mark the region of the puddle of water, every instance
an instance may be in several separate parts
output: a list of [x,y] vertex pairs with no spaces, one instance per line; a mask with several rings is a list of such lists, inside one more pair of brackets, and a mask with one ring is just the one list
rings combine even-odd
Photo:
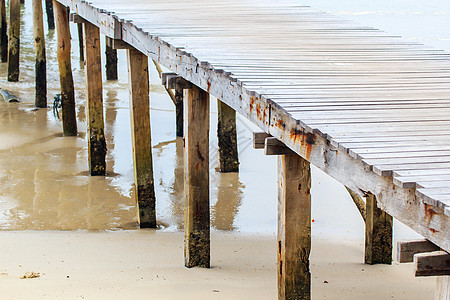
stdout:
[[[72,23],[72,63],[76,94],[78,126],[80,135],[76,137],[62,137],[61,122],[54,117],[51,108],[34,110],[34,60],[33,56],[31,6],[23,9],[22,27],[20,83],[6,83],[6,64],[0,64],[0,86],[20,97],[22,103],[16,104],[0,102],[0,230],[112,230],[137,228],[133,180],[130,116],[128,106],[127,72],[125,52],[119,49],[119,81],[104,83],[105,130],[108,148],[106,177],[89,177],[87,159],[85,99],[83,66],[80,62],[76,27]],[[215,171],[218,165],[217,140],[215,136],[217,113],[214,98],[212,104],[210,148],[211,208],[211,222],[213,229],[220,230],[270,234],[275,233],[277,224],[276,157],[264,156],[263,151],[252,149],[252,132],[258,129],[238,115],[237,121],[240,173],[221,174]],[[172,102],[160,85],[156,70],[151,68],[151,114],[153,153],[156,189],[158,222],[163,230],[183,230],[183,158],[182,139],[175,139],[175,114]],[[343,186],[313,167],[313,234],[330,238],[363,238],[363,222]],[[53,32],[46,32],[49,101],[60,91],[55,48],[57,35]]]

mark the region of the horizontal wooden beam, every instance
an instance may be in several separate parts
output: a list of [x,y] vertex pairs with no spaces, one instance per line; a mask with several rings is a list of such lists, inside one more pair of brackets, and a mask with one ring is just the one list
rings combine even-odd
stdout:
[[425,239],[422,240],[406,241],[402,241],[397,243],[397,259],[399,263],[404,263],[413,262],[415,254],[428,252],[437,251],[441,249],[431,242]]
[[444,251],[433,251],[435,252],[422,253],[414,255],[415,271],[415,277],[426,276],[450,276],[450,254]]
[[167,89],[191,89],[193,88],[193,84],[175,73],[162,73],[162,83],[166,88]]
[[120,39],[115,39],[107,37],[106,38],[106,46],[110,47],[113,49],[134,49],[134,47],[124,41]]
[[79,15],[75,13],[71,13],[69,16],[69,21],[75,23],[81,23],[79,24],[83,23],[86,23],[87,21]]
[[265,145],[265,139],[269,137],[273,137],[269,134],[264,132],[254,132],[253,135],[253,148],[256,149],[264,149]]
[[287,147],[284,143],[273,137],[269,137],[265,139],[265,145],[264,149],[265,151],[265,155],[283,155],[296,154],[292,150]]

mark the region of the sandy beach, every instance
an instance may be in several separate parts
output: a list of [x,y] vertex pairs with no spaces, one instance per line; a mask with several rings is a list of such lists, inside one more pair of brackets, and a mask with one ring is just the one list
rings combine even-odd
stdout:
[[[183,158],[182,140],[175,138],[175,113],[173,105],[162,87],[155,68],[151,68],[151,109],[152,137],[159,229],[142,231],[137,228],[133,181],[126,59],[124,51],[119,51],[119,81],[104,83],[105,129],[108,149],[106,178],[88,176],[84,79],[84,68],[78,57],[76,25],[72,24],[72,47],[79,137],[62,137],[61,123],[50,108],[34,110],[34,59],[33,55],[31,6],[25,5],[23,12],[20,83],[6,83],[6,64],[0,64],[0,87],[20,97],[21,103],[0,102],[0,275],[0,300],[31,299],[277,299],[276,266],[276,157],[265,157],[263,152],[252,149],[252,132],[258,129],[237,115],[237,124],[240,164],[240,173],[222,174],[217,172],[216,99],[211,99],[211,131],[210,158],[212,247],[211,252],[211,269],[185,268],[183,258]],[[311,263],[313,299],[434,299],[435,278],[414,278],[412,264],[364,265],[364,224],[345,188],[319,170],[312,168],[312,242]],[[49,92],[49,103],[59,90],[54,32],[46,32]],[[394,223],[394,246],[398,240],[417,238],[417,234],[398,222]],[[345,12],[335,7],[330,10],[347,18],[361,15],[350,9],[353,1],[347,1]],[[20,279],[29,272],[39,273],[36,278]],[[370,20],[378,21],[381,14],[375,13]],[[319,2],[323,9],[328,4],[326,0]],[[439,42],[447,41],[440,36]]]
[[[212,232],[212,269],[197,268],[189,269],[183,267],[183,234],[176,232],[169,233],[152,230],[101,232],[75,231],[71,232],[39,231],[1,232],[0,237],[2,248],[0,274],[0,299],[209,299],[276,299],[276,241],[274,236],[265,236],[218,232]],[[385,266],[369,266],[362,263],[363,245],[356,242],[336,242],[313,239],[311,262],[313,299],[433,299],[434,278],[418,279],[412,277],[412,264]],[[20,279],[27,272],[40,273],[40,278]]]

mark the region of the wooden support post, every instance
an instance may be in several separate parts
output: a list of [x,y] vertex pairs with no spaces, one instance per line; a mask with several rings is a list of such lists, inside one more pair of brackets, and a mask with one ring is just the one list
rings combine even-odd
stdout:
[[46,11],[48,27],[49,30],[55,29],[54,15],[53,8],[52,0],[45,0],[46,6]]
[[219,166],[221,172],[239,172],[239,166],[237,145],[236,124],[236,112],[230,107],[226,104],[219,100],[217,101],[218,108],[218,125],[217,129],[219,152]]
[[[106,52],[105,50],[106,58],[106,66],[105,64],[106,70],[106,79],[109,80],[117,80],[118,78],[118,63],[117,50],[112,48],[109,44],[110,43],[106,42]],[[106,37],[106,39],[111,39],[107,37]]]
[[0,56],[1,62],[7,62],[8,52],[8,43],[7,28],[6,7],[6,0],[0,0]]
[[185,90],[184,105],[185,155],[184,161],[185,163],[185,267],[191,267],[197,266],[209,268],[210,264],[210,223],[209,200],[209,94],[196,86],[190,88]]
[[8,81],[13,82],[17,82],[19,79],[19,61],[20,39],[20,0],[10,0],[10,24],[9,28],[8,59]]
[[148,57],[137,50],[133,49],[127,50],[130,99],[131,124],[132,132],[133,153],[135,182],[136,195],[138,210],[138,222],[142,228],[156,228],[156,213],[155,208],[156,202],[153,173],[150,122],[149,95],[149,86]]
[[175,90],[175,101],[176,121],[176,136],[179,137],[183,137],[183,89],[179,87],[178,86]]
[[310,193],[311,183],[311,179],[310,166],[309,162],[296,154],[278,156],[278,270],[278,299],[311,299],[310,291],[311,277],[309,266],[309,259],[311,247],[311,197]]
[[101,55],[100,48],[100,31],[98,27],[88,22],[83,24],[85,42],[84,46],[85,50],[85,72],[86,84],[87,106],[87,128],[89,159],[89,165],[90,175],[105,175],[106,169],[106,163],[105,159],[107,150],[104,132],[104,126],[102,90]]
[[45,42],[43,18],[42,0],[32,0],[33,10],[33,21],[34,40],[36,60],[35,63],[35,88],[36,92],[35,99],[35,106],[38,107],[43,108],[47,107],[47,87],[46,64],[46,59]]
[[20,4],[25,4],[25,0],[20,0]]
[[435,300],[449,300],[450,298],[450,276],[440,276],[436,278],[436,283]]
[[58,41],[57,55],[59,68],[61,89],[62,109],[63,132],[65,136],[77,136],[77,129],[75,107],[75,102],[74,87],[71,64],[71,51],[70,32],[68,16],[66,7],[55,0],[53,0],[54,9],[56,16],[57,37]]
[[370,264],[392,264],[392,224],[393,222],[392,217],[377,207],[377,203],[376,198],[373,194],[369,193],[366,198],[366,216],[365,249],[365,263]]
[[78,34],[79,42],[79,53],[80,61],[83,62],[85,61],[84,54],[84,44],[83,23],[77,23]]

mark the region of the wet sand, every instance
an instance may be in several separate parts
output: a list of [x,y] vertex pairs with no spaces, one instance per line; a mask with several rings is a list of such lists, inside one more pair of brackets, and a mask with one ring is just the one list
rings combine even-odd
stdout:
[[[22,65],[19,84],[0,79],[0,87],[9,90],[21,98],[20,104],[0,102],[0,231],[0,299],[153,299],[276,299],[276,157],[265,157],[263,152],[252,149],[251,133],[257,129],[238,115],[238,145],[241,165],[239,174],[222,174],[217,172],[217,151],[215,98],[212,102],[210,159],[212,247],[212,270],[183,268],[183,167],[182,140],[175,138],[174,107],[160,84],[155,69],[151,68],[151,115],[153,152],[157,200],[158,230],[137,230],[136,221],[125,52],[119,51],[119,81],[104,83],[105,129],[108,149],[106,178],[88,176],[84,80],[83,67],[78,60],[76,27],[72,28],[73,65],[76,94],[79,137],[62,137],[61,123],[53,114],[52,109],[34,109],[34,66],[31,30],[31,7],[26,7],[23,20]],[[363,265],[364,224],[344,187],[313,167],[312,202],[312,226],[313,242],[312,257],[313,299],[433,299],[434,278],[414,279],[412,265],[374,266]],[[47,36],[48,52],[49,104],[59,88],[55,49],[55,36],[51,31]],[[397,221],[394,232],[396,240],[417,236]],[[39,272],[41,277],[32,279],[18,279],[30,271]],[[6,64],[0,64],[0,78],[5,78]]]

